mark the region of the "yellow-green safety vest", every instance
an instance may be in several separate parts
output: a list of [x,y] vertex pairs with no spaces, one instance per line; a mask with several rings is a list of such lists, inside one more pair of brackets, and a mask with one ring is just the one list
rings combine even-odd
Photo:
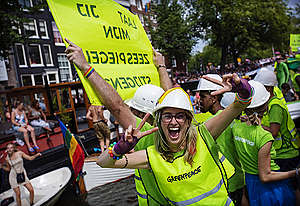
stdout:
[[[273,99],[272,99],[268,106],[269,112],[271,108],[274,104],[278,105],[285,110],[284,111],[287,113],[287,125],[285,125],[287,128],[291,136],[291,138],[283,137],[279,130],[279,132],[273,144],[274,148],[277,150],[281,149],[283,145],[283,139],[288,142],[285,143],[291,144],[295,149],[299,149],[300,145],[300,138],[295,125],[294,122],[289,114],[287,106],[278,98],[277,97]],[[264,119],[263,124],[264,125],[269,127],[270,125],[268,118],[268,116],[264,116],[263,119]]]
[[286,100],[285,101],[282,91],[278,88],[280,87],[275,86],[274,87],[273,91],[276,97],[281,100],[284,104],[285,105],[287,105]]
[[291,80],[294,88],[296,92],[300,92],[300,87],[296,81],[296,77],[299,76],[300,76],[300,73],[293,72],[289,72],[291,73]]
[[138,201],[139,205],[144,206],[144,205],[148,205],[147,198],[148,200],[148,197],[142,182],[141,178],[139,174],[139,170],[137,169],[135,169],[135,176],[134,176],[136,188],[137,193],[138,197]]
[[196,143],[197,152],[194,157],[193,166],[184,162],[183,155],[175,158],[172,162],[167,162],[156,150],[154,145],[147,148],[147,154],[150,166],[153,171],[157,184],[161,192],[171,205],[177,205],[181,206],[186,205],[205,205],[209,206],[214,205],[234,205],[227,192],[225,178],[222,173],[222,169],[220,167],[219,160],[215,160],[211,152],[208,148],[205,141],[198,132],[197,145]]

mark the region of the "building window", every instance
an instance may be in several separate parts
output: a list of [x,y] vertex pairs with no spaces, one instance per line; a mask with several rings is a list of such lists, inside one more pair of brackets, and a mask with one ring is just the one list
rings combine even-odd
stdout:
[[43,0],[30,0],[32,1],[32,5],[35,6],[37,6],[43,4]]
[[49,84],[54,84],[58,83],[57,78],[58,80],[57,76],[58,78],[57,72],[52,73],[54,72],[50,73],[47,73],[48,81]]
[[18,0],[19,6],[20,4],[22,8],[25,8],[32,7],[31,0]]
[[25,45],[20,44],[16,44],[16,51],[18,59],[19,65],[21,67],[27,66],[25,53],[24,46]]
[[52,21],[52,27],[54,38],[55,45],[61,46],[65,46],[64,45],[62,38],[58,29],[54,21]]
[[32,44],[28,46],[29,53],[29,57],[30,65],[33,66],[42,66],[42,62],[41,51],[40,45],[38,45]]
[[58,60],[58,64],[60,72],[60,76],[62,81],[70,81],[72,78],[71,68],[68,60],[66,56],[66,54],[57,54]]
[[31,75],[25,75],[27,76],[22,76],[22,82],[23,86],[32,86],[33,84]]
[[48,34],[46,21],[43,20],[39,20],[39,28],[40,34],[42,38],[48,38]]
[[43,45],[43,50],[45,58],[45,62],[47,66],[49,66],[53,65],[53,63],[52,58],[50,45]]
[[24,27],[25,35],[27,35],[32,38],[38,38],[38,36],[36,22],[34,19],[29,19],[29,21],[24,23]]
[[34,85],[43,85],[43,76],[41,75],[34,75]]
[[142,10],[142,4],[141,0],[136,0],[136,3],[138,10]]

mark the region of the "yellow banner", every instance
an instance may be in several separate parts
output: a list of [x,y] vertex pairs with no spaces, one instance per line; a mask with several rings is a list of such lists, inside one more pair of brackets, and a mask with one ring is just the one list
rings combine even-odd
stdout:
[[[67,38],[80,47],[81,47],[86,58],[90,65],[110,84],[114,87],[123,99],[131,98],[136,90],[140,85],[149,84],[159,85],[159,77],[156,69],[153,63],[151,44],[138,17],[130,12],[128,10],[112,0],[47,0],[48,4],[58,28],[63,38]],[[79,69],[76,68],[78,74],[90,100],[93,105],[101,105],[100,101],[90,84],[83,76]]]
[[290,34],[290,46],[293,52],[297,52],[296,51],[300,50],[300,34]]

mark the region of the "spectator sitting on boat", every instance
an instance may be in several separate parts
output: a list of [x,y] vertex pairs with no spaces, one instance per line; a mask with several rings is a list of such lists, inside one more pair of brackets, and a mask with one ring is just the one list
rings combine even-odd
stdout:
[[[164,197],[168,200],[169,204],[180,205],[187,202],[190,204],[217,205],[234,205],[228,195],[224,180],[223,172],[219,164],[215,141],[224,130],[247,106],[251,101],[251,87],[246,80],[242,80],[235,74],[230,75],[224,75],[222,83],[218,82],[224,86],[221,90],[214,93],[215,95],[232,90],[239,93],[235,102],[225,109],[217,116],[207,121],[203,124],[196,126],[192,125],[193,115],[193,109],[188,95],[180,88],[174,88],[165,92],[158,101],[154,111],[155,121],[158,127],[145,132],[140,131],[148,115],[143,120],[139,126],[135,129],[130,125],[125,133],[125,137],[107,151],[101,154],[97,163],[102,167],[151,169],[156,179],[156,183]],[[138,151],[131,154],[127,154],[140,138],[156,131],[155,145],[149,147],[145,150]],[[235,86],[232,89],[232,82]]]
[[[35,151],[39,150],[39,148],[36,141],[36,138],[34,130],[29,124],[28,126],[28,120],[25,113],[23,104],[21,101],[17,101],[16,104],[16,108],[13,110],[11,120],[13,125],[12,126],[15,131],[22,132],[24,135],[24,139],[28,149],[31,153]],[[31,134],[31,138],[34,145],[34,147],[31,147],[29,140],[28,132],[32,133]]]
[[103,112],[104,112],[104,108],[103,106],[99,106],[91,105],[89,108],[87,113],[86,116],[87,119],[93,121],[93,126],[97,137],[101,148],[101,152],[105,151],[104,150],[105,147],[106,149],[109,145],[110,141],[110,130],[107,124],[108,120],[104,117]]
[[46,116],[42,110],[38,101],[36,100],[35,99],[32,103],[32,105],[29,111],[28,119],[31,120],[30,123],[33,126],[37,127],[41,127],[50,132],[52,131],[48,122],[45,121],[47,121]]
[[[27,174],[23,164],[23,158],[27,160],[33,160],[38,157],[41,156],[41,153],[38,153],[32,156],[30,156],[21,151],[17,150],[16,146],[14,144],[10,143],[8,144],[7,145],[7,154],[6,161],[4,165],[0,165],[2,166],[0,167],[9,172],[9,182],[11,187],[14,191],[16,195],[16,201],[18,206],[21,206],[21,195],[19,186],[25,186],[29,192],[30,194],[30,205],[33,205],[34,201],[34,190],[31,183],[27,176]],[[19,179],[18,181],[17,175],[20,175],[18,174],[23,174],[23,180]]]

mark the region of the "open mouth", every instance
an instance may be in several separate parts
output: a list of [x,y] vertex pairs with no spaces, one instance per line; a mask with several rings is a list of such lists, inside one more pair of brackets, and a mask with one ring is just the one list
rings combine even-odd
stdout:
[[177,139],[179,137],[180,129],[179,127],[169,127],[168,131],[170,135],[171,139]]

